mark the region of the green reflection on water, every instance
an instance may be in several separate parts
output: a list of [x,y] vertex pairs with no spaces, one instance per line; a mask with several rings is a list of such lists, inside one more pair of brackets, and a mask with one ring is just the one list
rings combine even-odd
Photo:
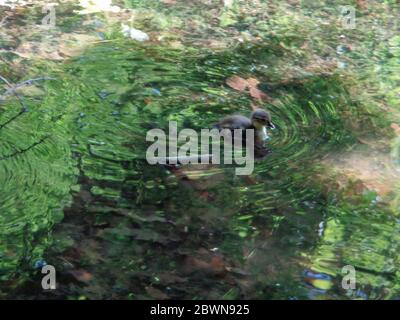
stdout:
[[[256,164],[254,176],[256,183],[234,176],[233,168],[223,166],[210,177],[201,177],[205,172],[198,173],[201,183],[194,186],[180,182],[164,167],[150,166],[145,160],[145,132],[152,128],[168,128],[168,121],[177,121],[180,128],[208,128],[222,116],[234,112],[249,113],[250,100],[223,85],[231,74],[253,74],[252,65],[267,64],[281,54],[279,46],[241,46],[234,50],[217,54],[191,49],[185,51],[128,44],[123,41],[99,45],[67,64],[57,80],[46,84],[47,94],[43,101],[32,102],[29,112],[2,129],[2,158],[47,137],[33,149],[3,160],[0,167],[2,183],[0,265],[3,280],[31,276],[34,261],[44,258],[62,273],[62,297],[85,296],[91,298],[126,297],[133,293],[136,298],[147,298],[146,287],[153,286],[167,290],[168,282],[153,280],[161,273],[173,272],[183,280],[175,282],[168,294],[174,298],[333,298],[346,296],[340,288],[341,267],[350,263],[361,270],[357,279],[362,289],[372,298],[380,296],[380,287],[393,289],[391,296],[397,293],[397,259],[398,223],[383,205],[373,203],[369,196],[353,204],[327,196],[313,178],[321,169],[313,163],[329,152],[340,151],[354,144],[355,138],[343,119],[343,112],[358,117],[358,104],[351,100],[338,75],[308,77],[304,82],[268,85],[275,103],[268,105],[277,128],[270,143],[273,155]],[[186,272],[182,258],[202,255],[201,249],[218,248],[233,269],[231,280],[224,280]],[[333,289],[316,291],[303,280],[303,271],[307,269],[332,275]],[[78,285],[66,275],[74,268],[83,268],[95,276],[95,281]],[[1,117],[5,120],[19,109],[16,101]],[[198,195],[205,191],[212,196],[212,201],[206,201]],[[270,74],[257,71],[256,77],[265,78]],[[321,221],[325,226],[319,235]]]

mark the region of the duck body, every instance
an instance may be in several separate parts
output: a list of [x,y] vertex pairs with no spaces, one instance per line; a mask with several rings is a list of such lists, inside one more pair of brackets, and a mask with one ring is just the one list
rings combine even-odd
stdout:
[[244,116],[240,115],[232,115],[224,118],[219,121],[216,126],[219,129],[232,129],[230,130],[237,129],[244,129],[242,130],[249,129],[255,129],[250,119]]
[[240,129],[244,130],[243,132],[242,139],[245,140],[245,130],[250,129],[254,130],[256,142],[260,143],[265,140],[264,137],[263,130],[257,130],[252,123],[250,119],[244,116],[240,115],[233,115],[225,117],[221,120],[217,124],[215,127],[220,130],[227,129],[232,131],[235,130]]
[[[272,123],[270,113],[262,109],[257,109],[253,111],[250,118],[240,115],[234,115],[228,116],[220,120],[214,127],[220,130],[227,129],[231,130],[240,129],[244,130],[249,129],[254,129],[254,138],[255,154],[259,153],[263,156],[270,152],[264,145],[266,140],[270,138],[269,137],[267,131],[267,127],[274,129],[275,127]],[[246,138],[245,131],[243,131],[242,141],[246,144]]]

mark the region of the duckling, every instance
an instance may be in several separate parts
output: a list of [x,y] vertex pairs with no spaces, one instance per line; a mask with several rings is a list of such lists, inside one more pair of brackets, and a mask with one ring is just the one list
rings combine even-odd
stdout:
[[272,122],[270,113],[268,111],[261,109],[257,109],[251,113],[250,119],[244,116],[240,115],[236,115],[228,116],[220,120],[215,127],[221,130],[224,129],[228,129],[232,130],[237,129],[254,129],[255,133],[256,143],[263,144],[265,140],[269,139],[267,128],[274,129],[276,128]]
[[264,146],[265,141],[269,139],[267,128],[274,130],[276,128],[272,122],[270,113],[268,111],[261,109],[255,109],[251,114],[250,118],[240,115],[236,115],[228,116],[220,120],[215,126],[218,130],[227,129],[233,130],[236,129],[254,129],[255,145],[256,156],[264,156],[270,152],[270,150],[267,150]]

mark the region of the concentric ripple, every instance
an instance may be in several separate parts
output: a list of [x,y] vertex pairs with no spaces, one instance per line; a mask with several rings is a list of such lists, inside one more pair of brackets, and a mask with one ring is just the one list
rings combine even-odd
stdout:
[[[349,146],[355,140],[344,124],[342,111],[353,108],[338,77],[323,78],[316,76],[291,84],[269,83],[268,74],[253,70],[253,65],[266,64],[268,48],[240,48],[241,52],[219,53],[174,50],[115,42],[101,44],[66,65],[62,81],[48,85],[49,95],[42,104],[0,131],[2,138],[1,156],[25,149],[47,135],[47,139],[25,152],[0,161],[2,189],[1,218],[1,259],[0,269],[6,278],[14,271],[20,271],[22,262],[40,259],[48,244],[52,248],[46,253],[53,263],[67,260],[58,252],[73,245],[86,254],[84,259],[76,259],[71,263],[60,263],[60,272],[67,272],[70,265],[84,269],[98,279],[103,290],[94,292],[83,285],[79,292],[93,298],[108,298],[118,282],[118,291],[125,293],[136,289],[139,296],[151,285],[162,267],[183,277],[188,277],[180,268],[181,258],[205,248],[220,252],[240,264],[240,274],[250,275],[249,284],[253,289],[244,298],[254,298],[283,297],[308,295],[302,279],[305,267],[330,274],[323,279],[331,279],[339,274],[338,266],[350,256],[341,249],[349,242],[353,250],[376,249],[374,259],[385,258],[389,231],[399,231],[393,220],[386,218],[379,206],[372,207],[364,203],[356,212],[351,205],[343,208],[323,194],[315,180],[315,162],[329,153]],[[201,168],[194,175],[189,169],[169,170],[161,166],[150,166],[145,159],[147,130],[154,128],[168,129],[168,121],[177,121],[179,129],[190,128],[197,130],[211,127],[219,118],[232,113],[249,114],[252,98],[245,92],[237,92],[225,84],[227,78],[233,75],[256,77],[269,88],[272,102],[259,105],[271,111],[276,128],[269,143],[273,155],[256,163],[254,175],[246,178],[235,177],[233,167]],[[169,295],[174,298],[197,298],[210,287],[210,279],[193,277],[189,294],[181,283]],[[363,236],[386,229],[376,243],[353,243],[348,224],[353,211],[362,218],[353,241],[361,241]],[[232,284],[219,282],[214,289],[224,293],[231,289]],[[367,253],[351,261],[367,268],[363,262],[370,257]],[[377,223],[376,231],[370,231],[367,222],[369,218]],[[65,215],[63,222],[52,228],[59,219],[62,208]],[[332,232],[338,235],[337,243],[331,244]],[[72,286],[65,289],[68,294],[76,294]],[[61,120],[45,121],[58,115],[62,115]],[[133,290],[130,282],[139,283]],[[83,248],[82,243],[87,244],[90,250]],[[75,201],[68,204],[71,195]],[[56,239],[52,242],[51,231]]]

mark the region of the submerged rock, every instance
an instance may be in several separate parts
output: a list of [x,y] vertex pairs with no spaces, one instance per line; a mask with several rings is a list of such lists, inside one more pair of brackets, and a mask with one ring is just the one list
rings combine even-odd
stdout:
[[121,23],[122,32],[125,37],[129,37],[132,39],[137,41],[142,42],[150,40],[149,36],[144,32],[140,30],[133,28],[129,27],[128,25],[122,24]]

